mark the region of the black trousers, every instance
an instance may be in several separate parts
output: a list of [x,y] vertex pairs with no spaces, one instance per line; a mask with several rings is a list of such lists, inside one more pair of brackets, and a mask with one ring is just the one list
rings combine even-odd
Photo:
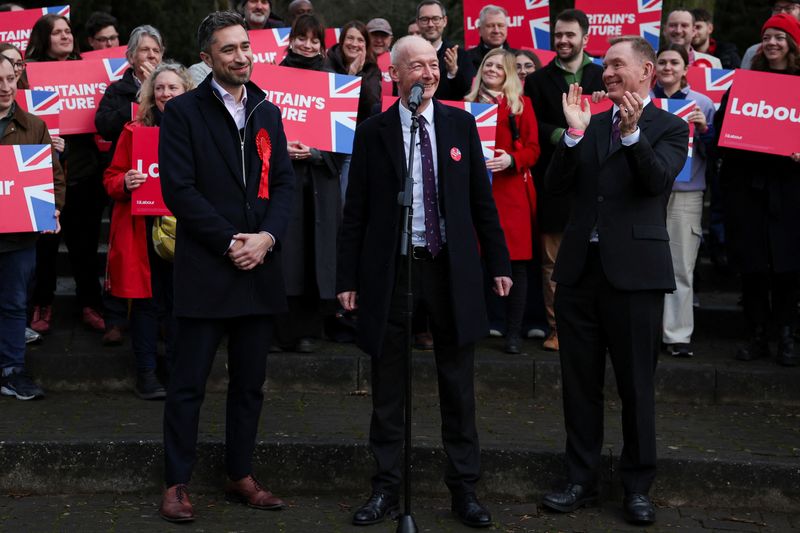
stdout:
[[37,243],[37,261],[35,286],[32,301],[34,305],[52,305],[56,285],[58,246],[62,236],[67,247],[70,266],[76,285],[76,294],[79,307],[90,307],[102,311],[101,285],[100,280],[102,273],[98,252],[102,213],[107,203],[107,197],[99,177],[95,179],[87,179],[76,184],[67,185],[65,205],[60,220],[63,229],[60,235],[43,235]]
[[626,493],[648,493],[656,472],[656,452],[654,378],[662,328],[663,293],[659,291],[620,291],[611,286],[603,271],[597,245],[591,245],[582,278],[576,286],[557,285],[554,307],[559,334],[565,423],[567,433],[566,458],[570,482],[590,486],[596,483],[603,439],[604,398],[603,391],[607,350],[610,356],[622,405],[623,447],[620,459],[621,478]]
[[231,479],[237,480],[253,472],[252,459],[263,400],[263,386],[265,378],[267,352],[270,345],[273,326],[272,317],[266,314],[224,319],[177,318],[177,347],[174,365],[171,369],[164,414],[165,478],[167,486],[189,482],[196,455],[199,416],[207,381],[217,348],[224,335],[228,334],[228,368],[229,380],[226,409],[226,449],[225,453],[227,473]]
[[[428,314],[434,341],[438,380],[443,445],[448,458],[444,481],[454,496],[474,492],[474,487],[480,476],[480,450],[475,420],[474,375],[474,343],[458,346],[450,294],[449,275],[447,252],[443,250],[434,261],[412,260],[412,274],[415,309],[424,308]],[[397,284],[391,301],[387,328],[381,355],[372,357],[372,389],[373,409],[370,431],[370,445],[378,470],[371,480],[373,490],[397,495],[402,478],[401,468],[404,435],[405,353],[407,340],[405,327],[406,293],[408,270],[403,257],[398,268]]]
[[742,273],[743,304],[745,315],[752,327],[758,325],[764,326],[773,321],[779,326],[792,326],[796,322],[798,298],[798,272],[777,273],[771,272]]

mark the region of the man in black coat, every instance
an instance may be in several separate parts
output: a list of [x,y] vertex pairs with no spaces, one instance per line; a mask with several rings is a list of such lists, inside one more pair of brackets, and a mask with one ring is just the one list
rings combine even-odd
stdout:
[[213,71],[197,89],[169,101],[162,120],[159,151],[163,199],[178,221],[174,266],[175,280],[174,312],[177,319],[177,354],[171,371],[164,416],[165,466],[166,488],[160,510],[161,517],[171,521],[189,521],[195,517],[186,490],[195,460],[199,416],[207,378],[222,337],[228,335],[228,366],[229,380],[226,416],[226,467],[229,480],[227,491],[258,509],[281,509],[285,504],[266,490],[253,477],[252,457],[263,398],[267,351],[271,343],[273,315],[287,310],[279,247],[287,226],[293,194],[294,178],[279,110],[265,99],[265,93],[250,81],[253,59],[242,15],[230,12],[216,12],[206,16],[197,33],[202,58]]
[[478,22],[478,28],[480,36],[480,40],[478,45],[466,51],[466,55],[471,63],[474,72],[477,73],[481,63],[486,54],[492,49],[500,47],[516,55],[516,51],[510,47],[507,41],[508,25],[507,21],[508,17],[507,11],[502,7],[491,4],[487,4],[480,10]]
[[470,91],[472,80],[475,75],[471,62],[464,51],[459,52],[459,47],[443,39],[443,34],[448,22],[444,5],[438,0],[423,0],[417,7],[417,23],[420,29],[421,36],[430,42],[436,51],[441,74],[438,87],[434,97],[441,100],[463,101],[465,95]]
[[426,40],[411,35],[398,41],[393,50],[390,74],[398,87],[400,102],[363,123],[356,132],[344,217],[340,234],[337,273],[337,295],[345,310],[359,309],[358,346],[372,356],[372,387],[373,411],[369,443],[377,464],[369,500],[354,513],[353,522],[358,525],[378,523],[397,506],[404,430],[404,358],[408,339],[405,331],[406,286],[409,274],[405,259],[398,254],[402,212],[397,200],[404,182],[411,114],[406,105],[414,82],[425,85],[420,114],[419,150],[415,151],[412,237],[413,255],[411,274],[416,308],[425,308],[430,315],[439,382],[444,447],[449,459],[445,480],[452,494],[453,513],[468,526],[483,527],[491,524],[490,514],[477,500],[474,489],[480,475],[480,455],[475,418],[474,379],[474,342],[488,332],[480,254],[484,256],[497,294],[505,297],[511,286],[509,257],[488,180],[476,124],[472,116],[432,100],[440,77],[435,50]]
[[524,87],[525,95],[531,99],[537,119],[541,154],[533,170],[534,180],[537,192],[537,222],[541,240],[542,260],[543,294],[550,332],[544,343],[544,349],[558,352],[559,344],[553,306],[555,290],[552,274],[571,204],[569,196],[559,196],[549,193],[544,186],[544,177],[556,147],[567,126],[560,103],[570,84],[578,83],[586,94],[604,90],[601,67],[595,64],[584,50],[588,42],[589,20],[581,10],[567,9],[558,14],[553,31],[554,46],[558,55],[547,65],[526,77]]
[[614,105],[612,111],[591,116],[587,99],[581,107],[581,88],[574,83],[563,100],[563,109],[569,128],[557,147],[545,177],[545,185],[551,192],[572,194],[574,203],[561,245],[553,277],[558,284],[554,306],[560,335],[568,484],[562,491],[546,494],[542,504],[557,511],[570,512],[597,499],[597,477],[603,439],[603,392],[606,350],[610,355],[621,400],[624,443],[620,460],[620,472],[625,493],[623,505],[626,518],[633,523],[653,523],[656,514],[648,495],[656,470],[654,375],[660,345],[664,293],[675,289],[665,214],[673,183],[687,157],[688,123],[652,105],[648,96],[656,59],[654,49],[641,36],[615,38],[605,57],[604,81]]

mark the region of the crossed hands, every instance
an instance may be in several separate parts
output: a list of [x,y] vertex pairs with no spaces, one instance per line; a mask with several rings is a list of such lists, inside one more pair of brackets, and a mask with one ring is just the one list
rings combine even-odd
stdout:
[[239,233],[233,236],[234,242],[228,251],[228,256],[233,262],[235,266],[241,270],[251,270],[258,265],[263,263],[265,257],[268,252],[275,244],[273,239],[268,233]]

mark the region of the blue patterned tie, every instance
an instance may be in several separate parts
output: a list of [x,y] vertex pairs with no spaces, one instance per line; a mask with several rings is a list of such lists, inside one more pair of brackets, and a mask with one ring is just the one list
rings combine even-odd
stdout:
[[423,187],[423,202],[425,225],[425,232],[427,247],[433,257],[436,257],[441,250],[441,239],[435,173],[434,171],[431,140],[426,128],[427,121],[423,116],[419,116],[420,147]]

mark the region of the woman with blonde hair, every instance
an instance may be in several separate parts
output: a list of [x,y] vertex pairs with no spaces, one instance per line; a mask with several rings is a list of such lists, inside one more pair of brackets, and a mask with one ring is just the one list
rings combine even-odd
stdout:
[[172,264],[156,254],[151,237],[155,216],[132,216],[131,195],[148,178],[134,167],[132,152],[133,133],[137,128],[159,126],[166,102],[172,98],[192,89],[194,85],[186,69],[177,63],[163,61],[142,84],[139,109],[135,120],[126,124],[118,141],[111,164],[105,172],[103,180],[106,191],[114,201],[110,232],[106,283],[108,291],[115,297],[132,300],[130,315],[130,325],[132,348],[136,359],[137,373],[135,392],[141,399],[159,399],[165,397],[165,391],[156,374],[156,360],[157,344],[161,322],[165,325],[167,358],[172,360],[174,324],[171,311],[172,303]]
[[530,169],[537,161],[540,151],[536,118],[530,100],[523,95],[523,87],[516,73],[515,55],[500,48],[489,51],[481,63],[471,91],[464,99],[472,102],[497,103],[498,111],[495,156],[486,162],[487,169],[492,173],[492,190],[512,262],[512,273],[513,287],[506,301],[506,337],[505,352],[515,354],[521,353],[521,327],[526,304],[527,286],[527,271],[533,255],[533,240],[536,200],[536,195]]

